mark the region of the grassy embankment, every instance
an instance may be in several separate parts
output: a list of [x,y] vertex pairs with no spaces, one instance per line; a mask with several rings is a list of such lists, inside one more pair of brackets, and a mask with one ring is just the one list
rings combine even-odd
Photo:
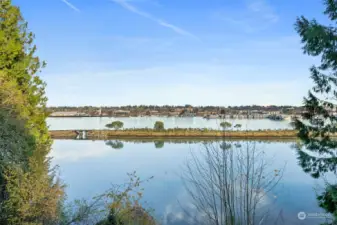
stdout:
[[[253,139],[283,138],[296,138],[296,131],[292,130],[269,130],[247,131],[241,131],[233,130],[227,131],[204,129],[167,129],[163,130],[145,129],[133,129],[113,130],[86,130],[87,139],[102,140],[112,139],[117,138],[143,139],[147,138],[152,139],[159,138],[170,139],[198,139],[221,138]],[[59,130],[57,131],[50,131],[52,138],[57,139],[75,139],[78,135],[75,130]]]

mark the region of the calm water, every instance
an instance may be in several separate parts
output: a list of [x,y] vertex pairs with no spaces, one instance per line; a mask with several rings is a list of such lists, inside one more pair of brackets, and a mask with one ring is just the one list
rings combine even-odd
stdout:
[[[162,224],[179,225],[187,224],[188,217],[183,209],[190,209],[191,214],[198,215],[189,206],[193,202],[187,192],[183,182],[184,178],[182,171],[186,171],[186,163],[191,162],[191,156],[205,157],[205,150],[201,143],[166,143],[159,145],[153,142],[141,143],[123,142],[123,148],[115,149],[103,141],[55,140],[51,156],[53,156],[53,163],[59,165],[61,176],[68,185],[67,192],[69,200],[81,198],[89,198],[105,191],[113,184],[120,184],[126,182],[128,172],[136,171],[141,178],[154,177],[150,182],[145,184],[144,200],[148,201],[147,205],[155,210],[155,214]],[[298,219],[297,214],[302,211],[312,213],[323,212],[318,206],[315,197],[315,189],[320,187],[323,179],[314,179],[308,174],[304,173],[302,168],[298,165],[297,152],[291,148],[291,142],[273,142],[269,143],[259,142],[250,142],[250,146],[254,146],[261,154],[256,161],[265,160],[268,164],[264,172],[266,174],[274,174],[274,170],[282,170],[283,174],[278,184],[269,192],[260,204],[261,210],[269,209],[269,218],[265,224],[320,224],[320,219],[307,219],[302,221]],[[239,142],[240,146],[246,146],[248,142]],[[330,173],[326,179],[335,179]]]
[[[48,118],[47,122],[51,130],[88,129],[105,129],[105,125],[113,121],[118,120],[122,121],[124,124],[124,128],[146,128],[144,127],[152,128],[155,122],[159,120],[164,122],[166,128],[173,128],[177,127],[182,128],[207,128],[220,129],[220,123],[224,120],[216,119],[212,119],[208,120],[201,117],[141,117],[111,118],[105,117],[101,118],[97,117],[86,117],[82,118]],[[288,120],[280,121],[274,121],[267,119],[229,119],[225,120],[228,121],[234,125],[237,124],[241,124],[243,129],[251,130],[266,129],[291,129],[291,127]]]

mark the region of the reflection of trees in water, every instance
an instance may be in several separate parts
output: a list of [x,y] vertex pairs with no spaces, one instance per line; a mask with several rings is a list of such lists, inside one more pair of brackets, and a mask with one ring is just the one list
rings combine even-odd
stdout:
[[155,148],[159,149],[164,147],[164,143],[166,143],[162,140],[158,141],[154,141],[155,147]]
[[113,141],[111,140],[107,141],[104,143],[114,149],[122,149],[124,146],[123,142],[116,140]]
[[299,164],[303,169],[303,171],[310,174],[314,178],[318,178],[322,177],[326,173],[330,172],[337,173],[337,153],[335,149],[337,148],[337,140],[330,140],[308,139],[306,140],[292,145],[292,149],[293,148],[297,150],[297,157]]
[[314,152],[310,152],[302,150],[298,151],[298,155],[299,165],[303,168],[304,172],[309,173],[314,178],[318,178],[325,174],[326,173],[331,172],[336,173],[337,171],[337,157],[335,156],[336,152],[332,152],[324,154],[315,154]]
[[228,150],[232,148],[232,144],[231,143],[224,142],[220,143],[220,146],[219,147],[223,150]]
[[323,178],[325,181],[325,186],[323,191],[317,190],[317,195],[318,205],[322,208],[327,212],[332,214],[335,218],[324,218],[328,221],[323,225],[337,224],[337,191],[336,184],[330,182],[326,179],[325,174],[332,173],[336,175],[337,171],[337,154],[336,150],[337,146],[337,141],[334,139],[330,139],[330,136],[322,139],[310,138],[305,139],[300,143],[291,146],[297,150],[297,158],[300,166],[302,167],[303,171],[309,174],[316,179]]
[[263,210],[263,205],[268,203],[267,195],[278,183],[282,176],[283,170],[267,170],[272,162],[265,159],[265,152],[257,149],[256,150],[255,145],[247,142],[242,146],[239,144],[229,145],[229,143],[205,144],[203,149],[200,154],[191,151],[191,159],[187,162],[182,176],[187,192],[191,199],[193,206],[197,213],[193,218],[192,224],[223,225],[244,225],[263,224],[267,214],[267,209]]
[[[222,142],[225,140],[221,139],[166,139],[166,138],[162,140],[152,139],[147,139],[138,138],[140,139],[132,138],[134,139],[126,138],[124,139],[122,138],[118,139],[114,139],[114,141],[121,141],[125,143],[128,142],[137,144],[142,143],[151,143],[159,141],[162,141],[166,143],[175,144],[187,144],[216,143]],[[244,140],[245,142],[256,143],[271,144],[276,142],[287,143],[294,143],[294,139],[271,139],[273,140],[267,139],[269,140],[253,140],[247,141],[249,140]],[[226,139],[226,142],[235,142],[235,143],[239,140],[235,139]]]
[[211,140],[202,140],[204,141],[198,140],[165,140],[145,140],[147,139],[140,140],[136,140],[129,139],[125,140],[109,140],[105,142],[105,144],[115,149],[121,149],[124,147],[124,143],[128,142],[137,144],[142,143],[154,143],[155,148],[159,149],[164,147],[165,143],[174,144],[195,144],[202,143],[203,145],[220,143],[220,148],[224,149],[224,150],[232,148],[232,144],[236,147],[240,147],[242,145],[238,142],[232,141],[224,142],[226,141],[216,140],[217,141]]

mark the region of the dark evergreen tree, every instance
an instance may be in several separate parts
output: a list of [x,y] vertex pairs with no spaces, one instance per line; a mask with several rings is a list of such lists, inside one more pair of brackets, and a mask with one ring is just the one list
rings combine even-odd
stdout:
[[[335,155],[336,151],[337,143],[330,135],[337,132],[336,102],[337,96],[337,27],[330,25],[323,25],[318,23],[315,19],[309,20],[302,16],[297,19],[295,26],[302,40],[304,53],[313,56],[321,56],[321,64],[310,67],[311,77],[315,85],[304,100],[304,107],[303,120],[295,119],[294,124],[295,128],[299,131],[299,136],[308,150],[318,153],[331,155],[330,157],[323,160],[318,157],[314,157],[304,153],[300,156],[301,164],[305,167],[311,167],[310,173],[315,177],[319,176],[320,171],[336,171]],[[326,9],[324,13],[329,17],[332,22],[336,22],[337,16],[337,0],[325,0]]]
[[[298,157],[299,163],[303,168],[305,172],[310,173],[315,179],[327,172],[337,172],[337,140],[331,136],[336,135],[337,129],[337,119],[336,115],[337,103],[337,37],[337,0],[324,0],[325,8],[324,14],[330,19],[331,24],[325,25],[318,23],[315,19],[309,20],[302,16],[296,20],[295,28],[302,40],[304,53],[310,56],[315,56],[320,57],[320,65],[315,65],[310,68],[311,78],[314,83],[314,87],[309,91],[308,95],[304,100],[304,108],[303,119],[295,119],[294,125],[303,144],[307,151],[302,151],[299,146]],[[318,196],[319,205],[327,211],[336,216],[337,210],[336,186],[331,184],[327,184],[325,192]]]

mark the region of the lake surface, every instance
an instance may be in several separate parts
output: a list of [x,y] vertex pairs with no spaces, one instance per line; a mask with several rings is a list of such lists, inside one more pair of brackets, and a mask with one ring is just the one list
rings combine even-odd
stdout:
[[[218,119],[210,119],[208,120],[201,117],[124,117],[120,118],[96,117],[80,117],[78,118],[48,118],[47,121],[50,130],[70,130],[93,129],[106,129],[105,125],[113,121],[118,120],[124,122],[124,128],[146,128],[144,127],[153,128],[155,121],[163,121],[166,128],[205,128],[220,129],[220,123],[224,120]],[[241,124],[243,129],[247,130],[270,129],[291,129],[290,122],[289,120],[279,121],[274,121],[267,119],[225,119],[234,125],[237,124]]]
[[[88,199],[109,189],[112,184],[121,184],[127,182],[127,173],[134,171],[143,179],[154,176],[149,182],[144,184],[144,199],[149,207],[154,208],[157,219],[164,225],[187,225],[189,220],[187,211],[192,215],[199,215],[191,206],[194,202],[188,193],[184,184],[186,166],[190,163],[192,158],[196,156],[202,160],[207,161],[204,146],[200,143],[158,143],[150,142],[144,143],[120,142],[113,140],[111,142],[97,141],[55,140],[51,154],[53,158],[53,164],[59,164],[61,177],[68,186],[66,190],[70,201],[76,199]],[[311,218],[303,220],[298,219],[298,212],[316,213],[324,211],[317,204],[315,190],[323,184],[323,179],[314,179],[298,165],[298,151],[291,148],[292,142],[272,142],[268,143],[252,141],[248,142],[242,141],[238,142],[229,142],[233,146],[241,146],[245,155],[248,147],[253,152],[259,152],[255,160],[257,164],[262,160],[268,164],[264,170],[263,178],[268,175],[280,177],[278,182],[259,204],[259,211],[269,210],[264,224],[303,224],[314,225],[319,224],[323,220]],[[227,149],[227,152],[234,151],[234,166],[237,167],[239,161],[235,159],[238,150]],[[335,175],[327,174],[326,178],[331,180],[335,179]],[[101,121],[89,117],[87,121]],[[212,146],[218,147],[220,142],[214,142]],[[220,153],[224,150],[218,149]]]

